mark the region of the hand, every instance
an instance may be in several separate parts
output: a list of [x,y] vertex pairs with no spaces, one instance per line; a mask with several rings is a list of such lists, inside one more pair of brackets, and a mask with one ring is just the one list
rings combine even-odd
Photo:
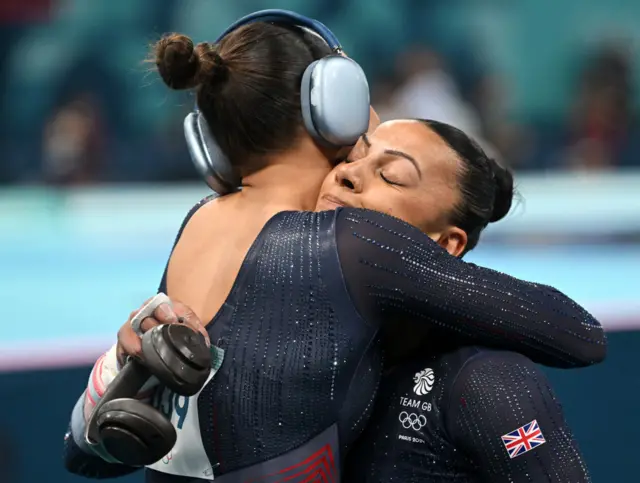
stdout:
[[[210,346],[210,341],[209,336],[203,324],[193,310],[184,304],[178,301],[172,300],[173,308],[168,304],[162,304],[158,306],[150,317],[146,317],[142,322],[140,327],[142,334],[156,326],[166,324],[183,324],[189,327],[193,330],[202,334],[205,338],[207,345]],[[141,338],[134,331],[131,325],[131,321],[133,318],[151,298],[150,298],[138,309],[130,313],[128,321],[118,331],[117,355],[119,366],[123,367],[128,357],[133,357],[140,358],[142,353]]]

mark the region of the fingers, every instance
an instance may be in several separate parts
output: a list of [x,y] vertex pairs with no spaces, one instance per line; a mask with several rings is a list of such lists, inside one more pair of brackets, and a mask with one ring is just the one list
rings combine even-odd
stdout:
[[150,330],[159,325],[165,325],[154,317],[146,317],[142,322],[140,326],[140,330],[142,334],[143,334]]
[[203,336],[208,347],[210,347],[211,344],[209,335],[206,329],[202,324],[199,319],[197,319],[187,323],[185,319],[185,324],[187,325],[193,330],[199,333]]
[[178,301],[174,301],[174,312],[178,315],[180,323],[183,323],[193,330],[201,334],[204,338],[208,346],[210,346],[210,338],[205,326],[200,319],[190,307]]
[[[178,323],[183,324],[202,335],[207,345],[210,346],[210,339],[205,327],[193,310],[184,304],[176,301],[172,301],[172,305],[165,303],[158,306],[149,317],[145,317],[140,324],[139,328],[142,335],[157,326],[161,325]],[[119,329],[118,336],[117,355],[119,364],[123,366],[129,357],[141,357],[142,353],[141,339],[132,326],[131,321],[151,299],[150,297],[138,310],[131,312],[128,321]]]
[[129,316],[128,321],[131,321],[146,304],[150,302],[153,298],[154,297],[149,297],[151,298],[146,299],[141,306],[137,309],[130,312]]
[[173,308],[169,304],[163,303],[157,307],[154,311],[153,315],[156,320],[161,324],[170,324],[178,322],[178,317]]
[[139,357],[142,352],[141,340],[134,331],[129,322],[127,322],[122,326],[118,332],[117,355],[117,359],[120,366],[121,367],[125,366],[128,356]]
[[[122,366],[125,364],[128,357],[140,357],[142,352],[141,339],[132,326],[132,321],[137,314],[154,298],[150,296],[143,304],[140,308],[131,312],[127,321],[120,329],[118,333],[117,355],[118,363]],[[155,327],[172,320],[178,321],[169,304],[161,304],[154,312],[153,317],[147,317],[141,322],[140,327],[141,334]]]
[[[140,326],[141,333],[145,333],[158,325],[179,323],[186,325],[193,330],[203,335],[207,344],[210,345],[210,341],[208,333],[204,325],[192,309],[186,305],[178,301],[172,301],[172,305],[165,303],[161,304],[154,310],[153,315],[144,319]],[[135,316],[136,312],[132,314]]]
[[140,325],[140,329],[141,333],[144,333],[159,325],[179,323],[178,317],[169,304],[163,303],[154,310],[153,315],[143,319]]
[[[159,304],[153,302],[153,298],[146,301],[140,309],[131,313],[130,314],[128,322],[139,336],[158,325],[176,323],[178,318],[172,309],[170,300]],[[166,296],[163,296],[166,301]]]

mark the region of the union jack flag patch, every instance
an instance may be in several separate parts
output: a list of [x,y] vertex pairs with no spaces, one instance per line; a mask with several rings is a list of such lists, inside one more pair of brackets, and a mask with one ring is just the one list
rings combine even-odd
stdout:
[[511,459],[521,455],[547,442],[545,441],[536,419],[525,425],[511,432],[501,436],[503,443]]

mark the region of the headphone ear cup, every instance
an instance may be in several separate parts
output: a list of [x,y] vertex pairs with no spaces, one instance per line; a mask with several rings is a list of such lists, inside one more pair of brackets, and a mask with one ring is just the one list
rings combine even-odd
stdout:
[[146,466],[154,463],[169,453],[175,444],[177,437],[174,427],[160,412],[139,400],[122,398],[109,401],[100,408],[97,417],[97,424],[101,442],[106,451],[117,460],[129,466]]
[[301,105],[303,122],[308,133],[318,142],[325,145],[329,144],[322,137],[316,129],[314,120],[312,100],[311,98],[313,86],[312,85],[313,74],[315,67],[319,61],[314,61],[308,66],[303,74],[301,85]]
[[332,55],[311,63],[304,72],[301,85],[301,103],[303,120],[308,132],[317,140],[326,145],[334,147],[352,146],[368,129],[370,117],[370,95],[368,83],[364,71],[354,60],[340,55]]
[[189,152],[196,169],[211,189],[218,194],[223,195],[236,191],[240,185],[241,181],[234,168],[218,146],[210,132],[208,125],[204,117],[200,112],[196,111],[187,115],[183,124],[184,132]]
[[184,396],[191,396],[196,394],[204,385],[210,373],[211,367],[211,353],[202,335],[183,325],[169,324],[155,327],[142,336],[142,351],[145,365],[151,373],[159,379],[162,383],[173,391]]

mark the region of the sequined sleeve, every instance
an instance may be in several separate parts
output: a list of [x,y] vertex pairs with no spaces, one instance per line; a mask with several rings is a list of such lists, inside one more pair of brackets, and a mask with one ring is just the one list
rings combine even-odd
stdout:
[[380,324],[401,318],[443,329],[469,339],[475,344],[516,351],[540,363],[560,367],[584,366],[603,360],[606,352],[606,341],[602,327],[586,310],[552,287],[523,281],[496,271],[477,266],[450,255],[417,229],[395,218],[368,210],[342,208],[336,212],[335,226],[338,251],[346,284],[354,303],[365,319]]
[[449,435],[457,449],[463,452],[475,469],[480,481],[490,483],[526,483],[542,481],[552,483],[585,483],[591,481],[585,463],[563,415],[562,409],[542,371],[528,359],[516,353],[490,351],[483,351],[467,361],[459,373],[452,387],[446,414]]

